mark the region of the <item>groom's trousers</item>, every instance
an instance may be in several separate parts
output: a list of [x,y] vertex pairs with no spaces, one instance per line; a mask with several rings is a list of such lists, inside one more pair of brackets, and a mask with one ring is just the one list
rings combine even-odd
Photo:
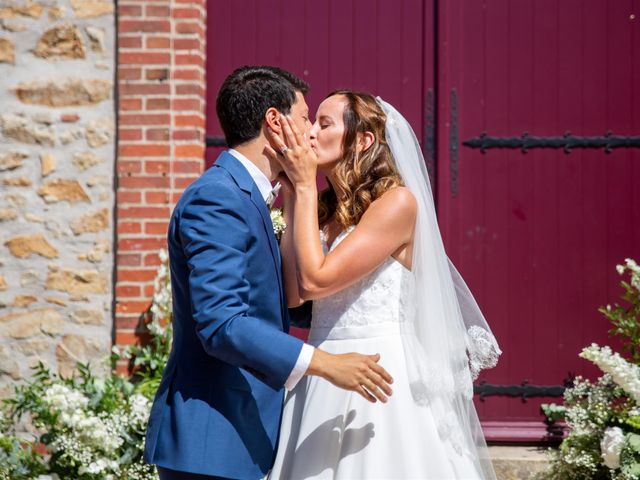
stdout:
[[159,467],[157,467],[158,472],[160,480],[230,480],[225,477],[221,477],[204,475],[176,471]]

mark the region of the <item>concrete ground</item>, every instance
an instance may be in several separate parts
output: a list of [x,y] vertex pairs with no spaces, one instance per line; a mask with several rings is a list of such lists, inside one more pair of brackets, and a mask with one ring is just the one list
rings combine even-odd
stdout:
[[546,448],[526,446],[490,446],[489,449],[498,480],[523,480],[532,479],[533,475],[544,470],[547,464]]

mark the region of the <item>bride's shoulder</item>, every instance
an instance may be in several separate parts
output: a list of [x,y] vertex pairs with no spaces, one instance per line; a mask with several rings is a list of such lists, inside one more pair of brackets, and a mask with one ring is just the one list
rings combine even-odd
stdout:
[[417,202],[415,197],[408,187],[400,186],[389,189],[378,198],[372,205],[377,207],[380,209],[389,210],[394,214],[402,214],[411,216],[415,216],[417,209]]
[[388,227],[398,228],[404,224],[409,225],[413,225],[417,214],[417,202],[415,197],[411,191],[406,187],[395,187],[388,190],[372,203],[363,216],[363,220],[367,217],[379,224],[387,224]]
[[408,187],[402,186],[397,186],[390,189],[383,193],[379,199],[391,199],[396,202],[404,202],[416,204],[416,200],[414,195]]

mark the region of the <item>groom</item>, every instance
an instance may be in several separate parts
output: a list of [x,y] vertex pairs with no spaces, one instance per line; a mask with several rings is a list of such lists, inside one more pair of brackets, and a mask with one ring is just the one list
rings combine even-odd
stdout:
[[281,271],[281,260],[266,201],[272,197],[270,182],[281,172],[281,166],[271,163],[263,153],[267,145],[266,128],[281,134],[280,114],[289,114],[303,132],[310,128],[304,95],[308,89],[307,84],[291,74],[275,67],[243,67],[233,72],[223,83],[217,99],[217,113],[230,150],[222,153],[214,165],[186,189],[174,210],[169,227],[168,239],[173,295],[173,348],[151,411],[145,444],[145,461],[157,465],[161,479],[261,479],[272,466],[278,439],[284,387],[291,390],[304,375],[319,375],[339,387],[355,391],[365,382],[373,382],[379,390],[375,396],[385,402],[391,378],[378,363],[379,355],[333,355],[314,348],[287,334],[289,325]]

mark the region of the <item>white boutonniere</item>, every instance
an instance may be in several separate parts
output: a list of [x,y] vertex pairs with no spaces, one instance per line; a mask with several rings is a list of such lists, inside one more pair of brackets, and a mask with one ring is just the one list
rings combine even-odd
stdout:
[[273,227],[274,233],[277,239],[280,240],[282,233],[287,229],[287,225],[284,219],[283,212],[282,208],[270,208],[270,215]]

